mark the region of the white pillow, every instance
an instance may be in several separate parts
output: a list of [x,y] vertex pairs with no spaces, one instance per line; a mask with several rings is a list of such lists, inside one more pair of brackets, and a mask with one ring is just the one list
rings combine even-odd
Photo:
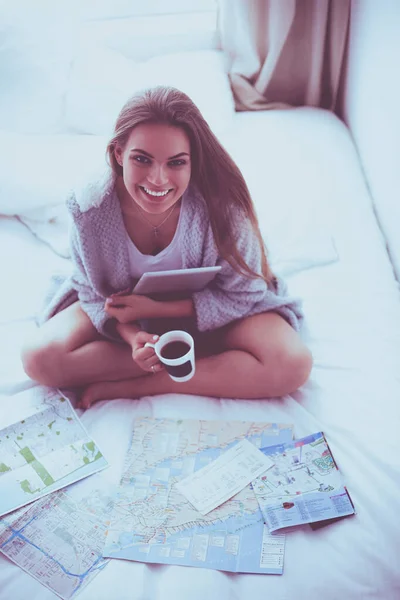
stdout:
[[0,0],[0,129],[24,133],[56,133],[63,130],[64,103],[77,28],[73,16],[66,6],[62,8],[59,4],[45,0],[19,0],[15,2]]
[[[259,219],[261,230],[267,245],[271,264],[276,273],[286,277],[308,268],[325,265],[339,260],[333,235],[324,215],[325,203],[335,201],[331,186],[338,169],[332,161],[327,145],[333,140],[328,127],[325,135],[319,119],[311,119],[323,111],[294,109],[290,111],[280,111],[257,113],[238,113],[235,117],[235,125],[220,138],[241,169],[249,186]],[[15,134],[3,134],[0,138],[0,163],[3,167],[0,171],[0,213],[23,215],[25,224],[59,254],[66,255],[66,221],[63,217],[63,209],[56,206],[63,203],[70,188],[85,181],[104,164],[104,154],[108,138],[104,136],[63,135],[57,136],[23,136]],[[24,165],[24,174],[21,178],[20,148],[31,158]],[[41,215],[40,207],[51,207],[55,210],[43,210]]]
[[[267,247],[269,260],[273,269],[277,274],[287,277],[306,269],[333,263],[339,260],[333,233],[327,220],[325,207],[328,200],[328,184],[335,176],[335,164],[327,164],[328,147],[323,146],[331,141],[328,128],[326,139],[320,140],[317,135],[322,129],[320,124],[301,109],[275,111],[243,112],[236,114],[234,127],[220,136],[221,142],[239,167],[247,183],[257,214],[261,232]],[[315,111],[315,116],[323,112],[318,109],[309,109]]]
[[178,88],[187,94],[197,106],[215,134],[219,135],[228,130],[232,127],[235,114],[234,101],[224,64],[223,53],[215,50],[207,51],[184,52],[155,57],[141,64],[141,82],[144,87],[150,87],[158,85],[168,85]]
[[29,217],[34,209],[56,205],[64,201],[71,188],[80,185],[92,177],[105,164],[106,137],[69,135],[26,135],[0,131],[0,214],[11,215],[25,215]]
[[218,134],[231,126],[234,113],[234,102],[223,63],[222,53],[218,51],[205,51],[185,52],[161,56],[142,62],[137,62],[128,59],[118,52],[99,45],[85,45],[78,53],[74,61],[71,73],[70,85],[66,100],[66,120],[69,130],[87,134],[110,135],[119,112],[130,96],[145,88],[160,85],[170,85],[186,92],[197,105],[213,130]]
[[102,46],[88,43],[82,44],[74,59],[72,66],[68,92],[66,96],[66,125],[69,131],[78,133],[111,136],[113,131],[116,119],[123,105],[133,93],[139,89],[140,81],[138,63],[128,59],[118,52]]

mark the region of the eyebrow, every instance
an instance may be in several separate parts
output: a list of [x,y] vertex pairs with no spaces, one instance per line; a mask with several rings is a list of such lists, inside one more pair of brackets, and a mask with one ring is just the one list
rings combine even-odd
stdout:
[[[136,152],[141,153],[151,158],[155,158],[151,154],[144,150],[139,148],[132,148],[131,147],[130,152]],[[185,155],[190,157],[189,153],[185,152],[182,152],[168,158],[168,160],[170,160],[178,158]]]

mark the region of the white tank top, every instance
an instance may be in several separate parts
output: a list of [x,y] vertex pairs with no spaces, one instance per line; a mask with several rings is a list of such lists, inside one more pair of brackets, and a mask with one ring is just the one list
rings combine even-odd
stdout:
[[130,267],[131,278],[138,279],[146,272],[162,271],[178,269],[182,269],[182,256],[180,243],[181,241],[181,232],[182,212],[184,209],[184,199],[182,198],[179,218],[177,227],[173,238],[170,244],[155,256],[141,253],[129,236],[128,232],[126,232]]

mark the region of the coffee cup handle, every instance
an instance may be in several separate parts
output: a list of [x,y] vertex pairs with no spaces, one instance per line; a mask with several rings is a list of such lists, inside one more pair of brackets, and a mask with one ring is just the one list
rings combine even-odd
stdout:
[[155,344],[149,343],[151,342],[146,342],[144,346],[145,347],[150,347],[154,349],[155,349]]

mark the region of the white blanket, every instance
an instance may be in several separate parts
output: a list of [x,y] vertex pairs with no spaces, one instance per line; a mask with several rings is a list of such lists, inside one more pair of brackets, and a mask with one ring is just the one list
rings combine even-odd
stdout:
[[[400,529],[398,514],[400,474],[397,447],[400,418],[400,311],[399,292],[350,137],[343,125],[330,114],[313,108],[289,111],[238,115],[235,131],[226,143],[239,163],[253,193],[264,232],[271,231],[271,251],[279,247],[279,233],[286,237],[286,249],[291,243],[294,250],[282,264],[296,266],[286,272],[291,293],[303,296],[307,323],[303,334],[314,355],[314,366],[309,382],[293,395],[280,399],[252,401],[176,395],[98,403],[81,417],[111,464],[117,482],[135,415],[159,417],[277,421],[293,423],[296,437],[323,430],[355,504],[356,516],[313,532],[308,526],[287,535],[284,575],[280,576],[236,575],[196,568],[168,567],[113,560],[79,596],[84,600],[187,600],[221,599],[286,600],[297,597],[313,600],[361,599],[396,600],[400,597],[400,579],[398,569],[398,544]],[[0,384],[16,391],[29,384],[18,362],[18,347],[31,322],[25,320],[40,297],[23,298],[24,286],[12,276],[12,269],[2,262],[1,337],[4,342]],[[0,251],[28,278],[36,278],[41,292],[56,256],[28,236],[19,223],[13,232],[9,223],[1,222]],[[50,600],[54,595],[0,555],[0,600],[22,600],[28,593],[31,600]],[[5,396],[1,397],[0,426],[11,418],[10,406],[19,415],[22,409]],[[321,260],[317,252],[325,247],[325,260]],[[25,248],[18,260],[18,248]],[[9,251],[13,239],[14,255]]]

